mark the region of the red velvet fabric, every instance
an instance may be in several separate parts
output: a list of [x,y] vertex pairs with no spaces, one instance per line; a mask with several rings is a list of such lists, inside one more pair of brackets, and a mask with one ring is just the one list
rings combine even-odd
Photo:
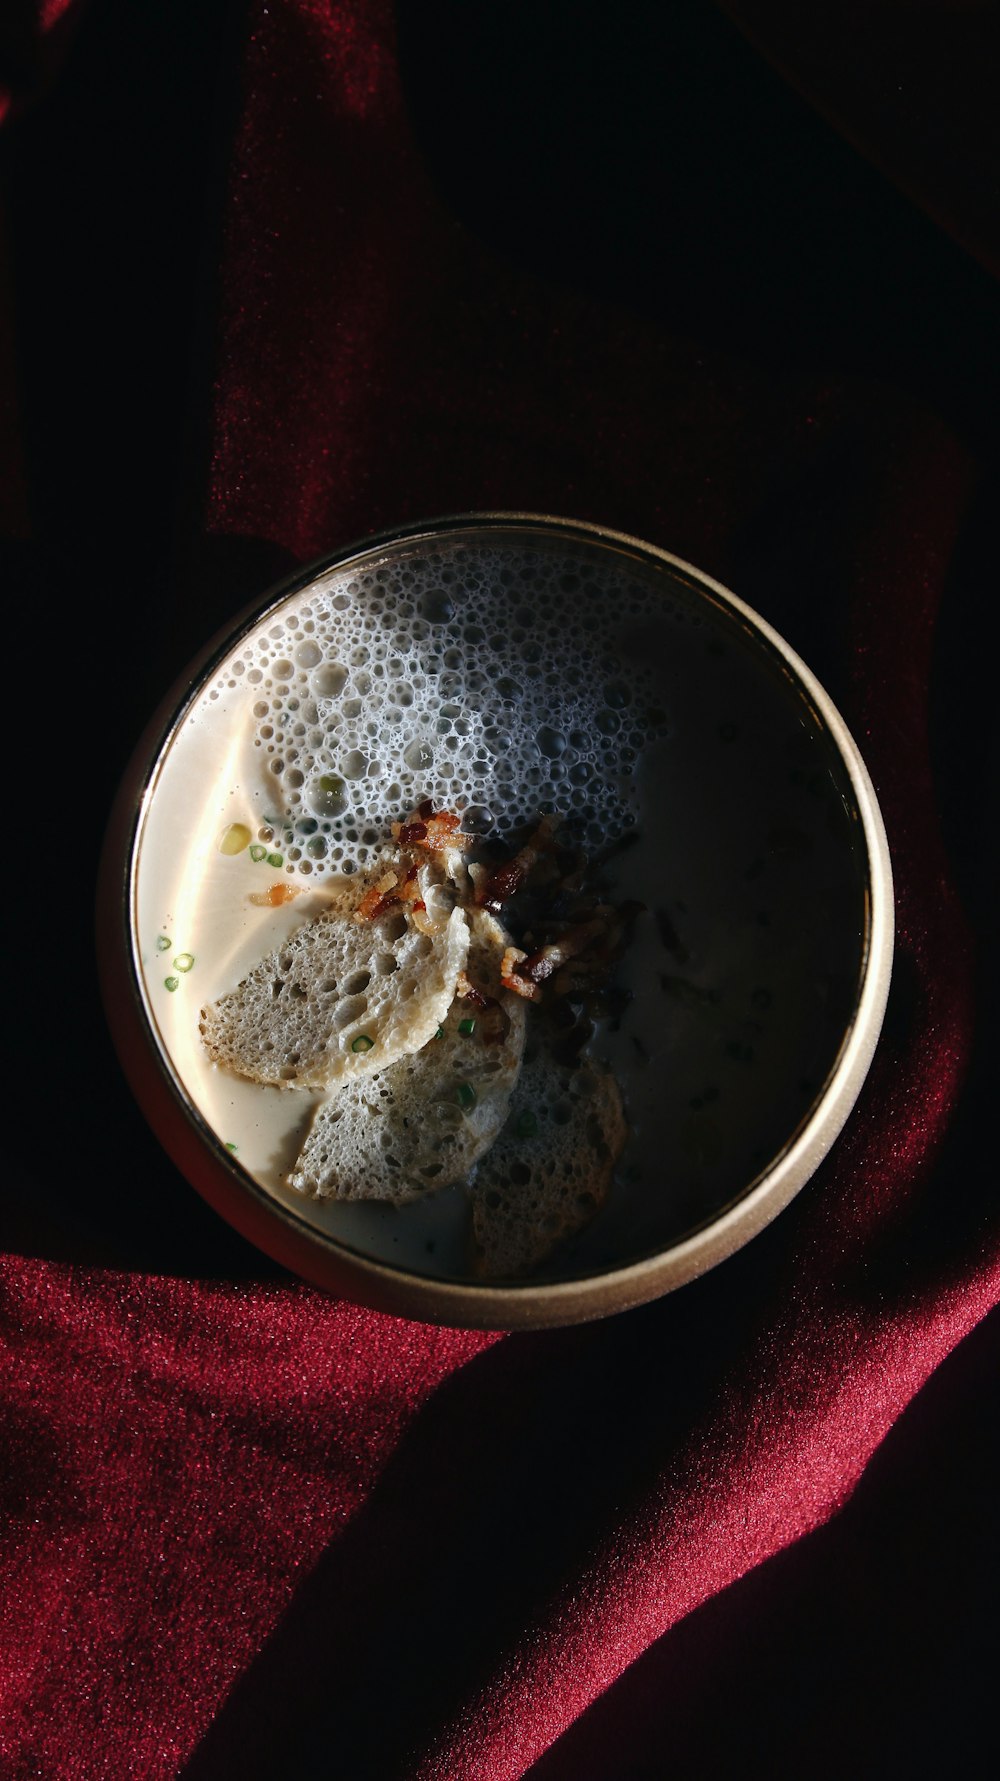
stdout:
[[[993,925],[973,645],[991,562],[982,519],[995,490],[996,219],[980,86],[958,86],[950,48],[978,67],[983,8],[868,7],[864,93],[852,86],[857,9],[825,7],[813,38],[791,6],[679,9],[671,104],[700,82],[702,130],[679,143],[651,104],[647,53],[668,26],[557,6],[482,13],[472,61],[462,62],[461,9],[331,0],[262,0],[227,10],[209,44],[224,77],[210,90],[191,305],[148,244],[167,239],[174,134],[189,127],[163,82],[157,153],[167,176],[130,181],[127,137],[93,109],[100,84],[156,74],[94,0],[50,65],[46,29],[69,18],[53,6],[0,31],[10,147],[4,524],[15,593],[29,602],[8,700],[56,714],[60,761],[41,811],[56,823],[58,941],[22,1064],[46,1075],[10,1168],[0,1282],[3,1485],[0,1759],[3,1775],[71,1780],[347,1775],[354,1781],[498,1781],[588,1773],[572,1737],[600,1697],[698,1607],[841,1511],[900,1413],[1000,1298],[1000,1220],[990,1168],[977,1162],[988,1102],[986,983]],[[715,573],[778,625],[832,689],[865,753],[887,820],[898,898],[897,966],[886,1028],[858,1108],[813,1182],[768,1231],[714,1273],[649,1307],[567,1332],[490,1336],[411,1324],[325,1297],[246,1251],[177,1180],[131,1107],[100,1025],[77,843],[96,845],[109,788],[145,712],[206,634],[284,568],[385,526],[478,507],[564,513],[642,535]],[[108,191],[87,196],[90,252],[67,262],[29,198],[72,177],[60,155],[39,172],[66,106],[76,127],[109,134]],[[779,116],[785,134],[712,213],[693,167],[738,165]],[[926,40],[932,17],[942,56],[910,55],[907,128],[892,115],[898,45]],[[842,250],[871,268],[872,290],[828,293]],[[662,160],[630,162],[627,132],[632,88],[639,146],[663,127]],[[26,1002],[40,995],[23,921],[13,944]],[[99,375],[71,318],[101,315]],[[626,1739],[592,1774],[636,1776]],[[36,622],[43,596],[68,613],[62,633]],[[103,610],[127,628],[109,654],[96,625]],[[158,355],[186,381],[180,420]],[[538,159],[538,189],[523,181],[526,137]]]

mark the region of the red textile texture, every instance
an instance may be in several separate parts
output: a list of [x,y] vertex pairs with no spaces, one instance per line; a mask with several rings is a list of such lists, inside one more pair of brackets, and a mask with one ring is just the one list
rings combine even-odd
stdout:
[[[732,586],[783,631],[830,687],[864,751],[887,820],[899,909],[893,994],[883,1036],[858,1108],[814,1180],[770,1229],[718,1270],[658,1303],[595,1325],[537,1335],[484,1336],[391,1319],[286,1279],[191,1206],[141,1123],[131,1113],[92,1006],[73,1012],[73,977],[88,970],[79,935],[62,943],[51,985],[69,1032],[13,1174],[0,1271],[3,1536],[0,1550],[0,1772],[14,1781],[164,1781],[342,1774],[354,1781],[516,1781],[548,1753],[625,1670],[702,1603],[830,1519],[931,1374],[1000,1298],[1000,1219],[987,1176],[970,1165],[969,1097],[982,1082],[985,868],[950,802],[955,631],[980,590],[977,541],[996,472],[989,366],[970,362],[992,300],[988,207],[972,198],[959,147],[937,161],[927,217],[907,207],[923,197],[920,108],[887,143],[868,143],[865,108],[845,102],[851,147],[797,93],[812,96],[801,41],[779,31],[797,9],[727,9],[765,38],[759,53],[711,7],[681,10],[703,56],[721,58],[730,142],[716,112],[682,154],[647,158],[649,132],[669,125],[649,101],[648,50],[668,27],[656,7],[624,39],[600,7],[482,10],[476,55],[463,64],[461,9],[362,0],[260,0],[227,20],[225,92],[219,102],[222,174],[206,165],[210,215],[186,365],[193,415],[163,444],[166,389],[155,381],[170,329],[115,366],[117,272],[108,241],[106,390],[134,420],[144,411],[150,442],[114,438],[93,412],[33,420],[31,367],[6,408],[12,562],[38,543],[61,592],[87,562],[126,620],[133,689],[96,718],[90,758],[112,748],[228,611],[262,593],[271,574],[384,527],[470,509],[535,510],[595,521],[648,538]],[[744,67],[764,109],[816,144],[815,190],[775,140],[719,212],[684,197],[683,157],[740,159]],[[902,222],[870,245],[873,285],[895,270],[910,306],[885,325],[877,291],[821,307],[861,203]],[[155,497],[129,458],[184,465],[146,569],[138,520]],[[50,83],[31,146],[73,98],[74,53]],[[98,511],[98,474],[87,466],[87,426],[115,468],[107,530]],[[64,1178],[70,1106],[76,1132],[116,1134]],[[73,619],[104,706],[116,702],[86,623]],[[60,509],[37,467],[58,467],[61,423],[69,432]],[[971,44],[979,11],[929,9]],[[665,101],[681,110],[697,73],[680,65]],[[868,62],[866,91],[888,90],[892,65]],[[148,184],[129,199],[139,255]],[[957,243],[935,243],[954,191]],[[868,148],[907,196],[884,196]],[[614,131],[631,120],[639,150],[631,163]],[[635,176],[632,192],[604,183],[608,164]],[[924,258],[944,269],[933,292],[919,283]]]

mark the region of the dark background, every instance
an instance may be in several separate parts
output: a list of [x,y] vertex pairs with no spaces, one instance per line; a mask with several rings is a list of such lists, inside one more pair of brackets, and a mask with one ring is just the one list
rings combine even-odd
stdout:
[[[672,4],[619,11],[593,4],[481,6],[402,0],[397,10],[405,91],[428,166],[454,215],[512,260],[685,332],[735,343],[756,361],[870,376],[934,406],[987,469],[941,614],[931,699],[933,761],[955,879],[974,919],[989,926],[994,727],[986,691],[982,588],[994,586],[1000,305],[989,274],[810,109],[711,4]],[[59,727],[51,811],[68,868],[55,919],[87,924],[103,820],[118,775],[151,706],[203,637],[274,574],[266,550],[228,553],[200,530],[222,190],[247,8],[215,0],[91,0],[53,64],[8,24],[3,53],[27,101],[0,134],[29,528],[3,543],[4,580],[15,595],[55,599],[66,615],[54,661],[37,664]],[[853,1500],[835,1521],[706,1605],[655,1647],[534,1769],[538,1781],[728,1775],[972,1774],[997,1742],[988,1657],[997,1587],[998,1330],[994,1315],[939,1369],[876,1455]],[[34,1253],[238,1274],[267,1269],[163,1168],[157,1190],[142,1205],[82,1166],[44,1206],[5,1208],[4,1241]],[[120,1145],[150,1142],[120,1082],[93,981],[64,983],[55,959],[47,993],[24,1010],[23,1053],[48,1059],[62,1086],[44,1116],[69,1155],[98,1159],[111,1103]],[[996,1169],[984,1035],[942,1165],[955,1177]],[[106,615],[126,622],[128,676],[104,649]],[[201,589],[203,631],[190,635],[191,593],[178,602],[180,579]],[[812,661],[830,643],[812,614]],[[981,957],[984,982],[996,959],[992,942]],[[52,997],[60,1014],[53,1057]]]

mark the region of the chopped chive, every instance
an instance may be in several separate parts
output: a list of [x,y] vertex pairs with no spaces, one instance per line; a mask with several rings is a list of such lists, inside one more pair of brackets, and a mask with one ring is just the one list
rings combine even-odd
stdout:
[[444,1028],[440,1025],[437,1029],[435,1036],[436,1039],[442,1039],[445,1037]]
[[457,1101],[461,1107],[468,1109],[475,1105],[477,1097],[474,1086],[466,1081],[458,1085],[456,1095]]
[[156,943],[157,951],[164,952],[170,948],[171,942],[169,938],[162,934],[158,936]]
[[536,1115],[528,1109],[519,1114],[516,1124],[516,1133],[518,1137],[526,1138],[536,1135],[538,1128],[538,1123]]
[[249,848],[250,858],[256,862],[260,862],[267,859],[267,848],[257,842]]
[[237,1151],[238,1147],[236,1143],[232,1141],[226,1141],[226,1148],[230,1151],[235,1153]]
[[188,952],[181,952],[174,958],[173,963],[175,969],[185,973],[191,970],[195,961],[194,956]]
[[283,863],[283,857],[281,853],[277,852],[272,852],[267,854],[267,863],[273,867],[280,867]]
[[468,1036],[474,1034],[476,1026],[476,1021],[474,1017],[463,1018],[459,1023],[458,1030],[460,1034]]
[[171,992],[175,991],[179,986],[179,979],[173,976],[169,976],[164,981],[165,988]]
[[374,1043],[373,1039],[367,1035],[363,1034],[358,1034],[352,1042],[351,1049],[353,1053],[361,1053],[366,1052],[372,1048]]

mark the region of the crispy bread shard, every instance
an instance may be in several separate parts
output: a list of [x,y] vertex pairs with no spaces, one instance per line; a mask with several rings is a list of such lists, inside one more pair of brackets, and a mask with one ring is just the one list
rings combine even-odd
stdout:
[[465,1178],[493,1141],[506,1116],[524,1048],[526,1020],[525,1003],[500,987],[499,965],[509,938],[491,915],[476,909],[469,912],[471,939],[465,972],[468,981],[503,1009],[505,1030],[499,1038],[468,997],[457,994],[435,1037],[378,1073],[339,1087],[318,1108],[288,1184],[307,1196],[343,1200],[380,1200],[400,1204]]
[[336,900],[329,910],[301,927],[248,973],[237,988],[201,1010],[199,1025],[202,1040],[212,1060],[262,1084],[325,1090],[371,1075],[425,1044],[445,1018],[468,954],[469,930],[464,912],[456,907],[436,934],[421,933],[407,913],[397,907],[374,921],[358,921]]
[[478,1169],[472,1185],[474,1265],[482,1279],[521,1278],[532,1273],[567,1239],[588,1224],[606,1200],[613,1172],[627,1135],[620,1094],[612,1076],[588,1061],[566,1066],[541,1049],[524,1062],[505,1125]]

